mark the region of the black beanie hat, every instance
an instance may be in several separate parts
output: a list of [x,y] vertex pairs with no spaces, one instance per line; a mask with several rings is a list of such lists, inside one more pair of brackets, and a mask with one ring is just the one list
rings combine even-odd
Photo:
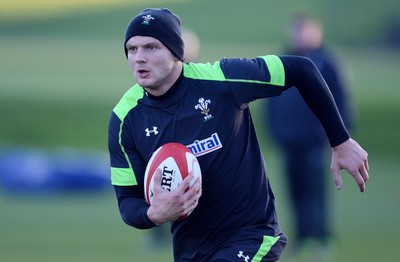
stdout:
[[133,18],[126,29],[124,47],[125,53],[127,57],[126,42],[132,37],[137,35],[142,36],[148,36],[156,38],[164,44],[179,60],[184,61],[184,44],[181,35],[181,23],[180,18],[168,9],[166,8],[149,8],[144,10]]

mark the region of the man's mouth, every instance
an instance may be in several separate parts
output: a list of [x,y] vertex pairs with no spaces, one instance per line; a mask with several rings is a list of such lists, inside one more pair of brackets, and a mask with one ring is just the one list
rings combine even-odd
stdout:
[[148,76],[149,75],[149,71],[148,70],[140,69],[138,71],[137,69],[137,74],[140,78],[144,78]]

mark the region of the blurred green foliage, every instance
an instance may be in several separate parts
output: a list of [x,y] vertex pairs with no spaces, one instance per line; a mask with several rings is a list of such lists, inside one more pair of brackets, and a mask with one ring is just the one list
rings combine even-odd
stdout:
[[[105,132],[91,132],[107,125],[108,114],[121,95],[133,82],[122,51],[122,41],[125,28],[132,16],[144,8],[144,4],[140,2],[128,7],[117,5],[113,8],[86,10],[78,10],[70,14],[46,19],[24,20],[23,14],[19,14],[21,21],[4,22],[0,24],[2,47],[0,51],[1,59],[0,83],[2,87],[0,92],[1,112],[3,119],[10,118],[0,131],[0,143],[45,146],[68,144],[105,149],[104,144],[95,141],[105,141]],[[306,1],[285,3],[280,1],[254,1],[250,4],[226,1],[195,1],[173,2],[167,5],[180,15],[184,24],[197,32],[202,40],[202,60],[216,60],[223,56],[255,56],[267,53],[280,53],[285,42],[286,26],[291,15],[300,12],[306,12],[320,18],[326,26],[326,33],[329,43],[336,46],[347,64],[353,81],[352,86],[360,121],[357,129],[362,140],[373,145],[373,150],[396,152],[400,144],[395,137],[399,130],[396,124],[396,103],[387,103],[397,97],[392,93],[397,91],[395,83],[399,69],[398,61],[399,55],[398,49],[386,50],[388,37],[383,36],[393,12],[399,5],[397,1],[387,0],[377,7],[360,10],[361,1]],[[51,113],[55,110],[44,110],[50,106],[44,103],[58,104],[58,115]],[[390,122],[392,129],[387,129],[386,121]],[[14,112],[14,117],[8,117],[8,112]],[[87,133],[91,133],[91,139],[87,139]],[[370,125],[370,119],[377,119]],[[75,125],[82,128],[71,128]],[[373,26],[368,25],[374,20]]]

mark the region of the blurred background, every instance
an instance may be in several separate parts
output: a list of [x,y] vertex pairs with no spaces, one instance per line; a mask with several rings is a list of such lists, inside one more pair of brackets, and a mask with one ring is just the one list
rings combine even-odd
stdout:
[[[201,40],[200,61],[214,61],[224,57],[254,57],[265,54],[281,54],[286,44],[287,24],[295,13],[303,12],[318,18],[325,27],[325,39],[343,61],[350,83],[356,118],[352,135],[369,152],[370,176],[366,192],[361,194],[353,180],[344,172],[344,186],[341,191],[336,191],[333,181],[329,185],[333,209],[331,220],[336,230],[335,261],[399,261],[400,257],[396,244],[400,235],[400,182],[396,165],[400,158],[400,90],[398,80],[400,69],[400,2],[396,0],[383,0],[378,3],[372,0],[305,0],[301,1],[177,0],[130,0],[56,0],[52,1],[0,0],[0,7],[0,261],[173,261],[170,244],[156,246],[149,232],[136,230],[125,225],[120,218],[115,197],[109,181],[107,146],[107,130],[109,114],[124,92],[135,83],[123,52],[123,40],[125,29],[132,17],[146,7],[168,7],[180,16],[184,25],[196,32]],[[291,214],[280,165],[281,159],[263,121],[265,113],[259,101],[251,106],[277,202],[277,209],[283,229],[290,237],[293,231],[290,221]],[[293,261],[284,255],[281,261]]]

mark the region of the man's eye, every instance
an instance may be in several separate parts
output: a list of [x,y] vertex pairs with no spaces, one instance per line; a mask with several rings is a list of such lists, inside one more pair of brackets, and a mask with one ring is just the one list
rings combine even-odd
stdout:
[[130,47],[129,50],[130,52],[134,52],[138,49],[135,47]]

